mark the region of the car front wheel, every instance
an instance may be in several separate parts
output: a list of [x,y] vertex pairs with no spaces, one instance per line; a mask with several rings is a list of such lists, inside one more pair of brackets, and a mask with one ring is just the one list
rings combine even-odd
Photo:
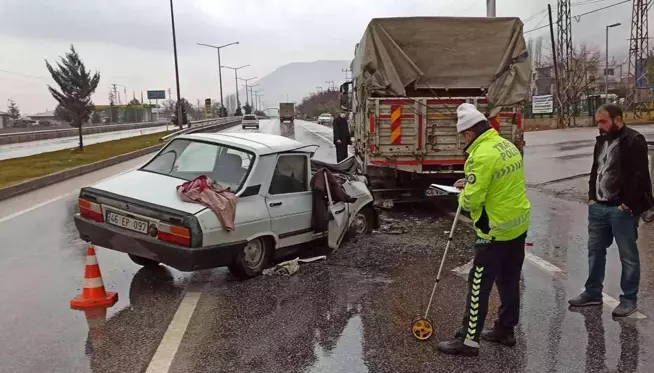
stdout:
[[353,238],[369,234],[373,231],[375,215],[372,206],[367,206],[358,211],[349,227],[349,236]]
[[260,275],[266,267],[270,260],[271,251],[267,241],[264,238],[260,237],[247,242],[229,265],[228,268],[231,274],[240,279],[248,279]]
[[159,265],[160,263],[154,260],[134,255],[130,254],[128,254],[129,258],[136,264],[140,265],[144,267],[155,267]]

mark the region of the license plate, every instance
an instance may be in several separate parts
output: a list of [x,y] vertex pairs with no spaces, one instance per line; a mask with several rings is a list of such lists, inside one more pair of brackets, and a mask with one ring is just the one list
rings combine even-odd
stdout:
[[145,234],[147,234],[148,230],[148,223],[144,221],[135,219],[125,216],[109,211],[107,211],[106,218],[107,222],[113,225],[121,227],[127,229]]

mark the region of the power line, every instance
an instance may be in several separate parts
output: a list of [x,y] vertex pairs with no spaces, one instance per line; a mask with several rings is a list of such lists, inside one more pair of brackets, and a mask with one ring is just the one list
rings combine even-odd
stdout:
[[[573,16],[574,19],[578,22],[579,22],[582,16],[594,13],[603,10],[614,7],[622,4],[629,3],[633,0],[625,0],[620,2],[590,11],[577,15]],[[524,34],[528,33],[549,27],[549,25],[545,25],[545,26],[538,27],[525,31]]]
[[574,6],[578,6],[585,5],[602,2],[606,1],[608,0],[588,0],[584,1],[581,1],[575,2],[570,5]]
[[39,76],[37,76],[21,73],[4,70],[0,69],[0,72],[9,74],[21,76],[30,78],[41,79],[47,79],[47,78]]

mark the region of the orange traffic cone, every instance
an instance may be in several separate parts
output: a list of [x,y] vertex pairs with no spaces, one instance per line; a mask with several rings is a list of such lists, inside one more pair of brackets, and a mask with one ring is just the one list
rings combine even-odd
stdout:
[[114,292],[106,292],[104,286],[94,247],[90,245],[87,250],[84,280],[83,283],[83,290],[82,294],[74,298],[69,302],[72,309],[82,310],[90,308],[101,307],[111,307],[118,301],[118,294]]

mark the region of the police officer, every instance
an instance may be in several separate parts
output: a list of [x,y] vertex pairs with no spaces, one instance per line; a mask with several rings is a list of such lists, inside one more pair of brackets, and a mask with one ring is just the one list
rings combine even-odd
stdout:
[[[478,356],[480,338],[510,346],[515,346],[514,328],[519,320],[520,292],[519,284],[525,253],[524,248],[527,231],[530,223],[530,204],[527,198],[522,157],[517,148],[491,128],[485,116],[472,104],[464,103],[457,108],[457,131],[464,135],[468,157],[464,167],[465,177],[454,185],[463,190],[459,197],[459,203],[463,209],[469,211],[473,221],[477,236],[474,244],[475,254],[468,281],[468,291],[462,327],[456,334],[453,340],[439,343],[438,348],[442,353]],[[493,328],[482,332],[487,311],[489,298],[494,282],[497,286],[501,302],[498,319]]]

